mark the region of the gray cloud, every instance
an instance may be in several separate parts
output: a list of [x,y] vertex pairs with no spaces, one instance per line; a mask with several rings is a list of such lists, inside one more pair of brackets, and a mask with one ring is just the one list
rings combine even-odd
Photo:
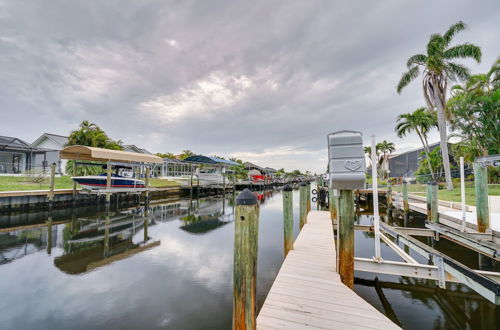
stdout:
[[326,155],[325,134],[338,129],[362,130],[368,143],[369,134],[395,142],[400,150],[419,145],[415,137],[399,140],[393,132],[395,118],[400,113],[410,111],[423,104],[419,83],[414,83],[399,96],[394,89],[409,56],[422,51],[430,34],[443,31],[454,22],[462,19],[470,26],[456,40],[473,42],[483,47],[483,64],[466,63],[474,72],[485,71],[500,53],[498,14],[500,7],[499,1],[482,1],[480,5],[470,1],[411,2],[405,1],[284,1],[280,2],[186,1],[98,1],[49,1],[0,1],[0,80],[1,134],[16,136],[31,141],[45,131],[67,135],[84,118],[98,123],[113,137],[159,152],[191,149],[199,153],[240,156],[269,166],[318,170],[324,169]]

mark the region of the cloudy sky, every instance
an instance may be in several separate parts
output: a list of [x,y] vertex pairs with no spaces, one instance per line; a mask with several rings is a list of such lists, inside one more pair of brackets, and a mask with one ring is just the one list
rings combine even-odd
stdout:
[[178,152],[188,148],[200,154],[234,156],[266,166],[279,168],[321,171],[326,167],[326,133],[342,129],[361,130],[367,145],[371,134],[395,142],[399,151],[419,146],[416,135],[400,140],[394,134],[395,118],[424,104],[419,82],[413,82],[400,96],[394,90],[409,56],[423,51],[430,34],[444,31],[453,23],[463,19],[469,27],[456,38],[456,42],[470,41],[480,46],[483,52],[483,63],[464,62],[474,72],[486,71],[500,53],[500,1],[404,1],[400,0],[332,1],[152,1],[87,1],[0,1],[0,135],[15,136],[31,142],[44,132],[66,135],[84,119],[98,124],[113,138],[157,152]]

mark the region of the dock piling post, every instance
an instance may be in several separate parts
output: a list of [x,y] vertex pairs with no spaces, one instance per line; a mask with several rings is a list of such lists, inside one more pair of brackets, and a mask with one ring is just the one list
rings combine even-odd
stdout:
[[462,220],[461,231],[464,232],[466,231],[466,212],[465,191],[465,184],[464,163],[464,157],[460,157],[460,167],[461,187],[461,209],[462,213],[461,216]]
[[403,206],[404,212],[406,215],[409,211],[408,194],[408,185],[406,181],[404,181],[403,184]]
[[430,191],[431,193],[431,215],[429,220],[430,220],[435,223],[438,223],[439,216],[438,201],[438,185],[435,181],[431,183]]
[[52,163],[51,168],[49,186],[49,203],[52,203],[52,201],[54,197],[55,176],[56,163]]
[[339,245],[339,274],[342,281],[348,287],[353,288],[354,282],[354,211],[353,190],[340,190],[339,209],[339,231],[338,235]]
[[431,186],[432,182],[428,182],[426,185],[426,197],[427,215],[427,219],[429,219],[429,221],[432,217],[432,208],[431,210],[432,199]]
[[[307,209],[306,216],[311,210],[311,184],[308,180],[308,182],[306,182],[306,193],[307,191],[306,198],[306,205]],[[319,188],[318,191],[319,193]]]
[[287,184],[283,188],[283,203],[284,225],[284,256],[286,257],[289,251],[293,249],[293,243],[294,239],[293,234],[293,190],[291,186]]
[[[72,191],[73,201],[75,204],[76,200],[76,193],[77,185],[76,181],[73,181],[73,186]],[[72,170],[73,174],[73,176],[77,176],[76,171],[77,171],[77,167],[76,160],[73,160]]]
[[487,167],[481,165],[481,164],[474,162],[473,167],[474,173],[476,204],[477,223],[477,227],[479,232],[484,233],[490,226],[489,212],[488,201],[488,178]]
[[390,181],[388,181],[387,184],[387,190],[386,195],[387,207],[388,209],[392,209],[392,203],[393,205],[392,196],[392,185]]
[[256,318],[257,314],[256,305],[256,284],[257,262],[258,238],[259,206],[256,196],[249,190],[245,188],[236,199],[235,224],[234,253],[233,286],[233,330],[239,330],[256,329]]
[[331,188],[329,190],[329,208],[332,221],[335,219],[337,219],[337,212],[336,197],[334,194],[334,190],[335,189]]
[[107,164],[107,169],[106,190],[107,190],[106,195],[106,204],[108,204],[110,203],[111,195],[111,191],[110,193],[111,187],[111,177],[112,169],[110,161],[108,161]]
[[300,195],[299,216],[299,221],[300,228],[301,230],[307,220],[307,195],[308,197],[307,190],[307,184],[303,181],[300,185]]

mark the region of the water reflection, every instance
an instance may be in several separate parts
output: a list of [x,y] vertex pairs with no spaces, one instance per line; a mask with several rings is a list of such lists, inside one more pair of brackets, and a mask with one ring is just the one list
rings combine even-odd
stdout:
[[[231,327],[234,220],[234,194],[228,194],[225,199],[218,197],[187,199],[126,209],[106,211],[88,207],[65,210],[53,210],[50,223],[47,212],[38,212],[0,215],[0,283],[0,295],[9,299],[0,299],[0,323],[3,329],[77,329],[81,328],[104,329],[170,328],[175,329],[226,329]],[[403,277],[356,272],[355,290],[358,294],[406,328],[495,328],[499,320],[497,308],[463,285],[450,283],[446,290],[438,289],[432,281]],[[257,275],[257,301],[260,308],[283,261],[283,228],[282,197],[279,191],[257,192],[261,205]],[[373,254],[373,233],[356,232],[356,256],[370,258]],[[442,239],[433,243],[437,249],[452,249],[465,263],[474,268],[481,263],[477,254],[468,254]],[[294,191],[294,233],[298,234],[298,191]],[[389,260],[400,260],[398,255],[381,243],[382,256]],[[421,220],[410,215],[406,222],[408,226],[421,226]],[[369,224],[372,218],[360,210],[359,224]],[[404,225],[404,219],[395,218],[388,220],[399,226]],[[421,257],[410,252],[417,261],[427,263]]]

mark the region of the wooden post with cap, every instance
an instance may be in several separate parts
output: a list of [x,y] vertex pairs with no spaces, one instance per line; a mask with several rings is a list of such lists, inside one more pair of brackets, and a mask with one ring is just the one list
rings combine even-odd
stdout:
[[436,182],[432,182],[430,186],[430,199],[431,197],[430,206],[430,216],[429,220],[430,220],[435,223],[438,223],[439,219],[438,200],[438,185]]
[[476,208],[477,224],[478,232],[484,233],[490,226],[490,219],[488,203],[488,176],[487,167],[475,161],[473,165],[474,175],[475,188],[476,204]]
[[[307,200],[306,201],[306,205],[307,209],[306,216],[307,218],[307,214],[311,211],[311,184],[308,180],[308,182],[306,182],[306,196]],[[318,191],[319,192],[319,188]],[[319,193],[318,194],[319,197]],[[307,223],[307,220],[306,221]]]
[[307,184],[303,181],[300,185],[299,192],[300,196],[299,215],[299,221],[300,229],[303,229],[302,228],[307,221]]
[[293,243],[294,239],[293,234],[293,191],[292,186],[288,184],[283,187],[283,205],[284,227],[284,252],[285,258],[289,251],[293,249]]
[[408,186],[406,181],[404,181],[403,184],[403,209],[405,214],[407,214],[409,211],[408,192]]
[[239,330],[256,329],[257,304],[256,297],[256,285],[257,263],[259,211],[259,206],[257,198],[249,189],[245,189],[240,193],[236,199],[235,222],[234,253],[233,284],[233,330]]

